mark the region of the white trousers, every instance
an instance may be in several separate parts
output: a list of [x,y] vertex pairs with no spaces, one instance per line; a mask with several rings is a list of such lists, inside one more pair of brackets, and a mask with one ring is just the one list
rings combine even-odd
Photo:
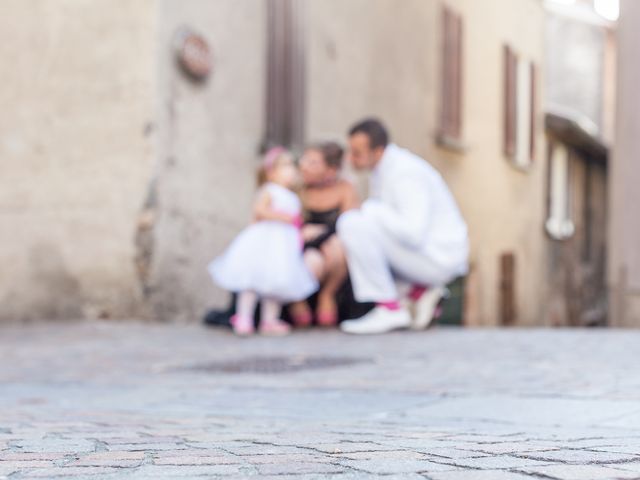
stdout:
[[361,302],[375,302],[399,300],[398,284],[404,283],[435,287],[444,285],[454,279],[457,274],[421,252],[410,248],[391,236],[360,210],[353,210],[345,213],[340,217],[337,226],[338,235],[344,246],[355,298]]

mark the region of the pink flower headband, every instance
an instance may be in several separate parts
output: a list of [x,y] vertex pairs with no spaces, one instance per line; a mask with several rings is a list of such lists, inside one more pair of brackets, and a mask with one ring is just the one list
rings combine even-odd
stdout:
[[269,149],[264,156],[262,167],[267,171],[271,169],[274,165],[280,156],[287,153],[287,151],[284,147],[280,146],[276,146]]

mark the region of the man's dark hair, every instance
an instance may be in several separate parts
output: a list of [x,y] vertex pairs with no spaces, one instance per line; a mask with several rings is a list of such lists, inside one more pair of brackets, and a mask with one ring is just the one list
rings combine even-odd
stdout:
[[349,131],[349,136],[352,136],[358,133],[363,133],[369,138],[370,148],[373,149],[380,147],[386,147],[389,142],[389,136],[387,130],[380,120],[373,118],[369,118],[356,123]]

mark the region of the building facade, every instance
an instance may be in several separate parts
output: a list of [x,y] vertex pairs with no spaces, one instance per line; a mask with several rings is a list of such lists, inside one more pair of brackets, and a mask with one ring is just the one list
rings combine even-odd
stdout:
[[615,24],[596,13],[593,2],[582,0],[569,5],[551,1],[546,3],[545,41],[547,54],[545,63],[546,91],[545,106],[548,141],[547,216],[545,227],[548,238],[548,283],[550,287],[548,301],[550,324],[568,326],[606,325],[608,306],[606,279],[608,208],[608,178],[609,148],[613,140],[615,107]]
[[152,2],[101,1],[85,2],[66,0],[59,2],[8,0],[0,5],[1,98],[0,131],[0,320],[79,318],[99,316],[128,317],[141,315],[142,296],[132,259],[135,255],[134,230],[137,216],[151,173],[156,151],[150,133],[156,95],[156,47],[157,17]]
[[[0,316],[1,320],[86,317],[149,318],[177,321],[196,321],[208,307],[224,304],[228,296],[212,286],[204,267],[248,221],[259,153],[267,144],[285,142],[297,150],[307,141],[329,138],[343,140],[351,122],[374,114],[387,122],[395,142],[428,159],[446,178],[468,222],[472,247],[471,272],[464,282],[464,323],[468,325],[549,325],[545,222],[547,169],[544,118],[544,5],[538,0],[349,0],[215,0],[68,1],[7,0],[0,6],[3,94],[7,109],[0,114],[0,158],[7,167],[0,179],[0,264]],[[185,27],[204,36],[211,50],[212,68],[207,81],[193,81],[176,65],[175,38]]]
[[640,114],[640,99],[634,90],[640,82],[640,65],[638,61],[640,50],[638,34],[640,23],[640,4],[632,0],[622,0],[621,5],[620,18],[618,30],[618,92],[616,126],[616,138],[611,169],[611,186],[610,196],[611,210],[611,227],[609,231],[610,255],[608,278],[610,289],[610,313],[612,325],[624,327],[636,327],[640,326],[640,234],[640,218],[635,210],[640,201],[640,192],[637,186],[640,181],[640,140],[639,136]]

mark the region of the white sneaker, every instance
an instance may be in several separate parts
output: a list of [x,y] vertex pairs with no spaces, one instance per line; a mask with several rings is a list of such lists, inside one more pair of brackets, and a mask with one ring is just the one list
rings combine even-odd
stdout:
[[411,326],[411,318],[408,311],[403,308],[396,310],[392,310],[382,307],[375,307],[369,313],[358,319],[344,321],[340,325],[341,330],[346,333],[355,334],[379,334],[389,332],[394,330],[407,328]]
[[447,291],[445,287],[433,287],[426,291],[422,295],[414,304],[414,314],[413,321],[411,325],[411,330],[423,330],[429,327],[434,318],[435,311],[440,301],[445,295],[446,291]]

